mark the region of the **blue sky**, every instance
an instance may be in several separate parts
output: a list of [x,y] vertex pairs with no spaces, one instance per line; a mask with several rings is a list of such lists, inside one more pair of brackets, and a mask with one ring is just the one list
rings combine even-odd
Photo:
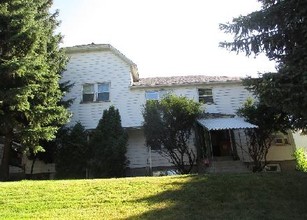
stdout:
[[241,14],[246,14],[260,8],[257,0],[218,0],[214,1],[194,0],[54,0],[53,8],[60,11],[59,18],[62,22],[59,30],[64,36],[63,46],[69,46],[93,43],[109,43],[115,47],[137,64],[141,77],[183,75],[198,75],[257,76],[258,72],[274,71],[275,62],[269,62],[265,56],[247,58],[242,54],[231,53],[217,46],[220,41],[231,39],[231,35],[224,35],[218,28],[219,23],[224,23]]

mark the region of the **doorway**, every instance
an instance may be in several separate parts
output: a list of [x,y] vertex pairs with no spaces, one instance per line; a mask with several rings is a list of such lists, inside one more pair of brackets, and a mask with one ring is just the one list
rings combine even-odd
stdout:
[[211,138],[213,154],[214,157],[219,157],[232,156],[232,152],[231,143],[229,132],[228,130],[214,130],[212,131],[211,132]]

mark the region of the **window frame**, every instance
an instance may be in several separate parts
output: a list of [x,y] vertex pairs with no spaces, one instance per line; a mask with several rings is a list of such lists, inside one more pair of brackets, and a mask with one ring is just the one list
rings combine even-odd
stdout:
[[[211,88],[198,88],[198,102],[204,104],[214,104],[213,91],[213,89]],[[203,94],[200,94],[201,90]],[[210,93],[206,93],[209,91],[210,91]]]
[[[110,82],[100,82],[102,83],[97,83],[97,92],[96,101],[99,102],[109,102],[110,100]],[[107,90],[105,91],[101,91],[100,93],[99,88],[99,86],[103,86],[101,85],[107,85]],[[101,99],[100,101],[99,94],[107,94],[107,99],[103,100],[105,99]]]
[[[98,82],[94,83],[83,83],[82,86],[82,91],[81,102],[79,103],[85,103],[104,102],[110,102],[110,97],[111,83],[109,82]],[[99,91],[99,87],[102,85],[107,85],[106,88],[108,89],[102,89],[102,91]],[[107,99],[99,98],[100,94],[106,94],[104,95],[108,98]],[[91,88],[86,88],[87,86],[91,86]],[[87,91],[88,90],[90,91]]]
[[[95,84],[93,83],[86,83],[82,85],[82,101],[83,103],[87,103],[94,102],[95,100]],[[85,88],[84,87],[87,86],[92,86],[92,91],[90,92],[85,92]],[[92,98],[91,99],[85,98],[87,96],[88,97],[92,96]]]

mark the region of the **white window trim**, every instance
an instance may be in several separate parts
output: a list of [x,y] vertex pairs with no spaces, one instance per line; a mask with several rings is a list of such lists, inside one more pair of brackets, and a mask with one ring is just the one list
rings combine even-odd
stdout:
[[[95,97],[97,102],[109,102],[110,100],[110,93],[111,83],[109,82],[99,82],[101,83],[97,83],[96,87],[97,85],[96,95]],[[98,100],[98,97],[100,93],[108,93],[109,97],[108,100]],[[99,92],[99,85],[103,85],[101,84],[107,84],[108,86],[108,91],[104,92]]]
[[[206,104],[211,105],[209,104],[214,104],[214,102],[213,89],[211,88],[197,88],[198,98],[198,102],[203,103],[201,104]],[[199,94],[199,90],[211,90],[211,95],[201,95]],[[201,97],[202,98],[206,98],[204,97],[212,97],[212,102],[207,102],[209,103],[203,102],[205,103],[200,102]]]
[[[110,93],[111,87],[111,82],[97,82],[93,83],[83,83],[82,86],[81,103],[86,103],[103,102],[110,102],[111,98],[111,91]],[[108,100],[98,100],[98,96],[99,92],[98,89],[98,85],[100,85],[101,84],[108,84],[108,88],[109,98]],[[84,93],[85,95],[83,88],[84,90],[84,85],[93,85],[94,87],[94,92],[92,93],[86,93],[88,94],[92,94],[94,95],[93,100],[94,101],[84,101],[83,98]]]
[[[95,99],[95,84],[93,83],[86,83],[82,84],[82,100],[80,100],[84,103],[89,103],[94,101]],[[93,92],[89,93],[85,93],[84,90],[84,86],[87,86],[85,85],[92,86],[93,86]],[[83,96],[86,95],[93,95],[93,100],[89,101],[84,101],[84,97]]]

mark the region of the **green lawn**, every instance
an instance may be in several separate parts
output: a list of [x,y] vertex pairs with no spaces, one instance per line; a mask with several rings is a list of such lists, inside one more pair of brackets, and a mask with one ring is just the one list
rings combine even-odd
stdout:
[[295,173],[285,174],[261,174],[217,175],[185,176],[112,179],[48,181],[28,181],[0,183],[0,219],[6,219],[127,219],[251,219],[307,219],[307,174]]

